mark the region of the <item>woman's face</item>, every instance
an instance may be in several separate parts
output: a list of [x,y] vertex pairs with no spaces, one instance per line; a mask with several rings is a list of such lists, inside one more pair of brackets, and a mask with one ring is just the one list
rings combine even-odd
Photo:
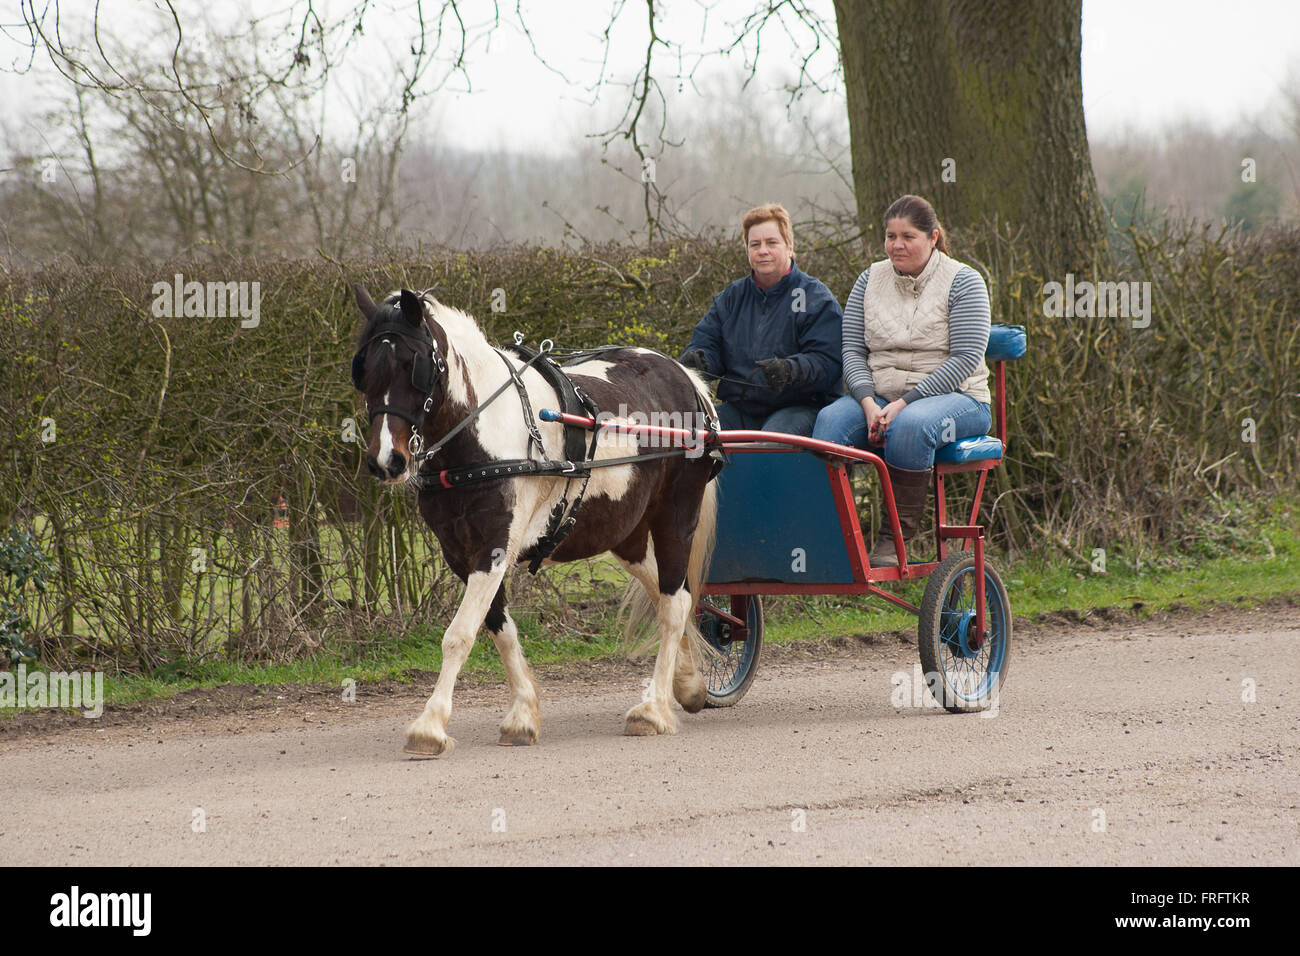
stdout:
[[756,280],[761,288],[766,288],[778,282],[791,268],[793,253],[793,246],[786,243],[776,222],[771,220],[750,226],[746,242],[749,262],[754,272]]
[[905,218],[896,218],[888,221],[885,232],[885,251],[897,271],[906,275],[917,276],[925,268],[938,237],[938,229],[928,236]]

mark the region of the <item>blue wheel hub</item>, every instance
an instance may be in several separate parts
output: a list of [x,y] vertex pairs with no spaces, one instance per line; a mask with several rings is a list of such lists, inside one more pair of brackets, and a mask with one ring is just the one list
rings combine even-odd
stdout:
[[943,625],[944,643],[955,658],[967,659],[975,657],[979,654],[979,650],[970,644],[974,635],[976,610],[972,609],[946,611]]

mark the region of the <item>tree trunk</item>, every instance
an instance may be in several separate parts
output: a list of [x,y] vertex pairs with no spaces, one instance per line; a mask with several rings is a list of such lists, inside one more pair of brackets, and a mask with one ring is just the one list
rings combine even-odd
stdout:
[[1055,0],[1042,4],[1019,0],[921,0],[903,5],[890,0],[835,0],[850,125],[853,175],[859,218],[871,248],[883,243],[882,216],[890,203],[903,194],[916,193],[930,200],[946,228],[960,229],[990,220],[1019,231],[1047,276],[1090,267],[1105,237],[1104,219],[1090,158],[1083,114],[1081,80],[1081,0]]

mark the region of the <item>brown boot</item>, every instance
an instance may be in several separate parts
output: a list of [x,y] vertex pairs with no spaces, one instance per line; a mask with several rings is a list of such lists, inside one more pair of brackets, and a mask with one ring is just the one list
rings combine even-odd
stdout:
[[[888,464],[887,468],[890,476],[901,529],[905,544],[910,544],[917,533],[925,511],[932,470],[916,471],[902,470]],[[882,516],[881,528],[876,542],[869,556],[871,567],[896,567],[899,563],[891,525],[886,511]]]

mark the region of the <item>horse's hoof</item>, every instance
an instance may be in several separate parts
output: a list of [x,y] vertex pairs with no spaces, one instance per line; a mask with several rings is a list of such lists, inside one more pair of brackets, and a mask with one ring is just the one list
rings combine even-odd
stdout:
[[676,732],[676,727],[664,719],[660,712],[660,708],[652,701],[646,701],[630,710],[626,716],[625,729],[625,735],[634,736],[648,736],[664,734],[672,734]]
[[696,695],[691,696],[685,699],[679,699],[679,702],[686,713],[694,714],[703,710],[707,701],[707,690],[704,690]]
[[537,732],[529,728],[517,728],[508,730],[502,727],[498,745],[505,746],[530,746],[536,744],[538,737]]
[[449,735],[443,734],[438,735],[408,731],[403,751],[418,757],[435,757],[450,753],[456,745],[455,739]]
[[694,680],[686,682],[686,686],[681,686],[678,682],[674,681],[674,696],[685,712],[693,714],[703,710],[707,701],[707,686],[702,676],[697,673]]
[[649,736],[658,735],[660,732],[652,722],[644,718],[629,716],[626,721],[625,728],[625,735],[632,736]]

